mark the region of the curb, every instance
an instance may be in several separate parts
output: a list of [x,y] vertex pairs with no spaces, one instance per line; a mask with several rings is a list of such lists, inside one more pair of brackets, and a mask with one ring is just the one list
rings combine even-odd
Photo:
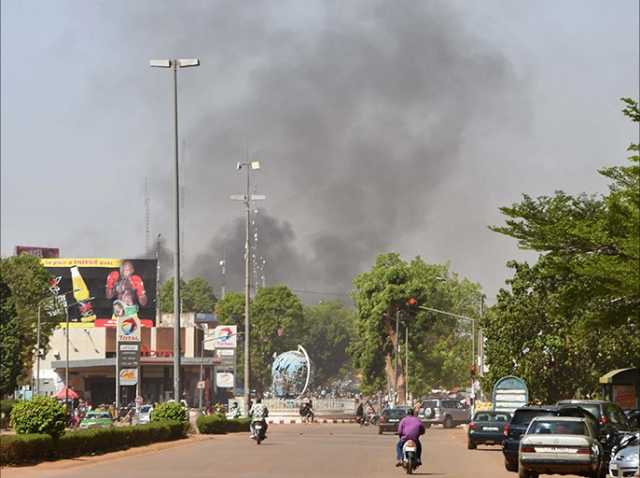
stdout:
[[[356,419],[317,419],[312,422],[314,424],[345,424],[356,423]],[[300,419],[279,419],[275,420],[268,420],[268,424],[272,424],[276,425],[281,424],[306,424],[309,422],[304,422]]]

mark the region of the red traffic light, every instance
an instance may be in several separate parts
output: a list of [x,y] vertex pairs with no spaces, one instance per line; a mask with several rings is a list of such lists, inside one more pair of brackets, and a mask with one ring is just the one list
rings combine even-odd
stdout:
[[407,304],[411,306],[413,306],[417,305],[417,301],[416,299],[412,297],[413,298],[408,299]]

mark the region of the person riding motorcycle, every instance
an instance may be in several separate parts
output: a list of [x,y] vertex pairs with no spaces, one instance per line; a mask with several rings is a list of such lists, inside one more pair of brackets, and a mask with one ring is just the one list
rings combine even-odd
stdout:
[[425,428],[420,419],[414,416],[414,409],[409,409],[406,416],[399,423],[397,432],[400,438],[396,445],[396,455],[397,461],[396,466],[398,467],[402,466],[403,454],[403,445],[408,440],[412,440],[416,443],[417,451],[416,449],[417,466],[421,466],[421,458],[422,446],[419,437],[425,433]]
[[261,398],[257,398],[255,403],[253,404],[249,413],[251,420],[250,428],[251,432],[251,438],[255,438],[254,424],[257,422],[263,422],[263,427],[265,438],[268,427],[266,420],[268,416],[268,408],[263,404]]

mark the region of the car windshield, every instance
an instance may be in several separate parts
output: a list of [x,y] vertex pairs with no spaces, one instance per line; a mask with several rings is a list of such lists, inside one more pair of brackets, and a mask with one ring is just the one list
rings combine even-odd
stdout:
[[506,413],[481,412],[480,412],[479,412],[474,416],[474,421],[481,422],[508,422],[510,419],[510,415]]
[[577,435],[587,435],[587,431],[584,422],[562,421],[556,421],[546,420],[544,421],[537,421],[532,424],[527,434],[554,434]]
[[538,416],[548,415],[550,413],[546,410],[516,410],[514,415],[511,421],[511,425],[526,425],[530,423],[532,419]]
[[393,419],[398,418],[403,418],[406,414],[406,410],[404,409],[389,409],[384,412],[384,415],[389,418]]

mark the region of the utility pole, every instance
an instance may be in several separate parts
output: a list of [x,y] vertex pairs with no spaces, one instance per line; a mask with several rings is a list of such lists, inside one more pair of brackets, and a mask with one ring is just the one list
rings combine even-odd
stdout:
[[174,398],[176,402],[180,402],[181,383],[180,368],[181,370],[180,341],[181,335],[180,324],[181,320],[180,297],[180,198],[178,120],[178,103],[177,74],[178,68],[193,67],[201,65],[198,58],[182,59],[150,60],[150,66],[155,67],[170,68],[172,73],[173,133],[174,167],[174,197],[175,219],[175,240],[174,263],[174,342],[173,346],[174,364]]
[[408,338],[409,337],[408,330],[408,325],[409,324],[405,323],[405,404],[409,404],[409,362],[408,353],[409,349]]
[[395,398],[394,403],[399,397],[399,388],[398,384],[399,380],[399,374],[398,370],[399,362],[400,351],[399,332],[399,323],[400,311],[401,310],[397,309],[396,314],[396,343],[395,366],[395,391],[394,389]]
[[245,202],[246,214],[245,247],[245,314],[244,332],[245,336],[244,345],[244,391],[243,395],[245,416],[248,416],[249,409],[248,407],[250,395],[250,359],[249,355],[250,337],[250,307],[251,263],[250,233],[251,219],[251,202],[257,200],[263,200],[267,197],[263,195],[252,195],[250,191],[250,170],[260,170],[260,161],[249,161],[247,157],[247,162],[240,162],[235,166],[239,170],[245,167],[246,173],[246,193],[243,195],[232,195],[230,199],[239,200]]

